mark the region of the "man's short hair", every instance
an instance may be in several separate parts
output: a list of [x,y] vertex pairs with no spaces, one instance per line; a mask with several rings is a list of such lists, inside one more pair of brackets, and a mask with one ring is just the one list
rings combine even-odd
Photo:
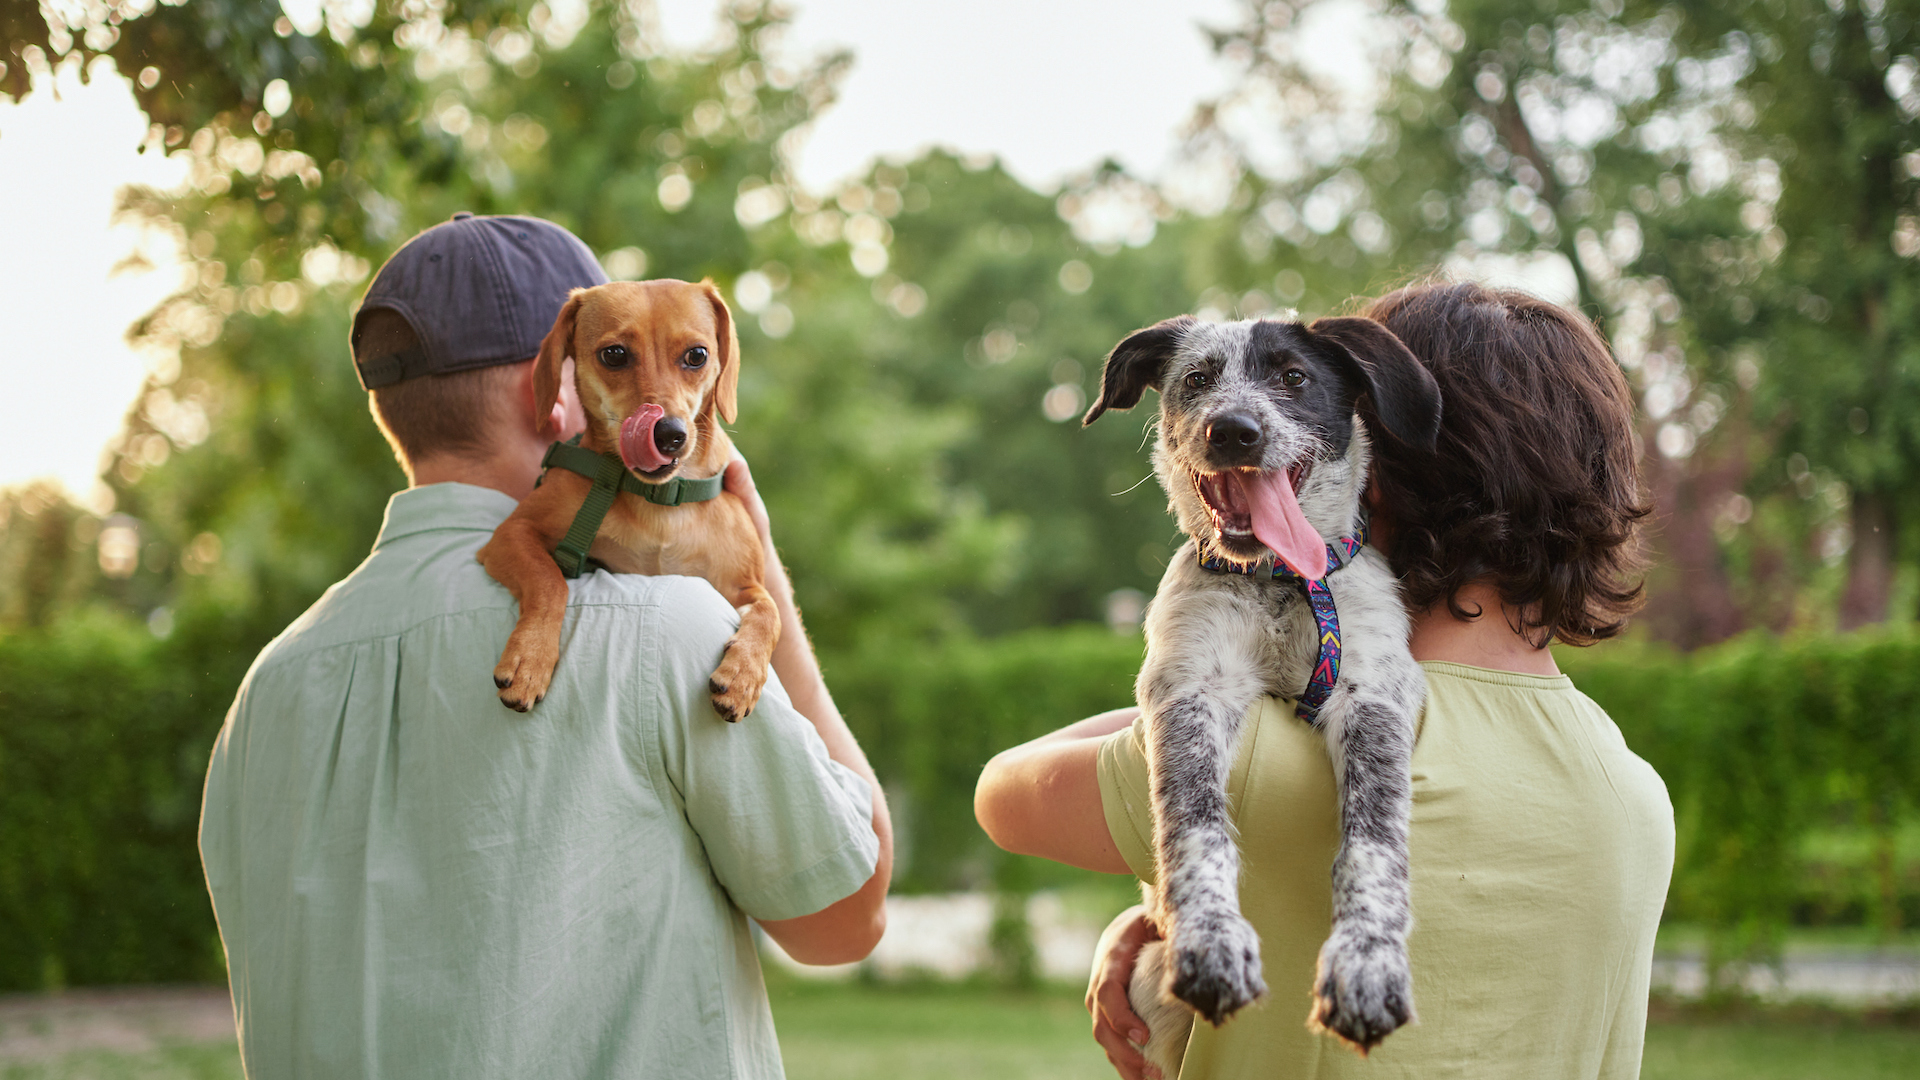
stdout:
[[370,283],[349,332],[357,378],[370,393],[373,416],[412,480],[416,464],[437,455],[473,456],[485,453],[498,421],[511,419],[516,364],[534,357],[571,291],[606,283],[607,277],[588,247],[559,224],[537,218],[514,216],[479,216],[464,211],[413,236],[389,257]]
[[[516,364],[487,366],[443,374],[425,374],[369,390],[370,412],[409,476],[419,462],[438,456],[467,457],[483,453],[491,433],[512,407],[513,384],[522,369]],[[375,309],[363,313],[353,341],[356,362],[419,348],[418,336],[405,318],[391,309]]]
[[1437,456],[1384,438],[1375,439],[1375,474],[1390,523],[1388,556],[1409,607],[1419,612],[1444,601],[1458,618],[1479,615],[1461,608],[1456,594],[1477,579],[1495,584],[1505,602],[1525,612],[1520,630],[1542,647],[1551,639],[1583,646],[1617,635],[1644,601],[1638,524],[1650,511],[1639,486],[1632,394],[1604,339],[1584,316],[1520,291],[1449,282],[1411,285],[1376,300],[1363,312],[1395,333],[1434,375],[1444,398]]

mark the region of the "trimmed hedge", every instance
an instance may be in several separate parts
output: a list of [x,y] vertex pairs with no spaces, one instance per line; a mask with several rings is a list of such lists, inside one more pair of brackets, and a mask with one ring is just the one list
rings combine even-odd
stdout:
[[[1895,851],[1896,828],[1920,805],[1920,636],[1860,635],[1787,641],[1756,635],[1688,656],[1626,643],[1558,654],[1578,685],[1612,714],[1632,747],[1661,771],[1675,802],[1681,846],[1667,915],[1709,926],[1716,959],[1766,957],[1790,921],[1869,921],[1886,927],[1920,921],[1920,858]],[[195,845],[198,803],[207,755],[248,653],[223,640],[245,634],[184,630],[163,644],[138,624],[102,618],[43,632],[0,634],[0,989],[219,978],[221,962]],[[1079,873],[997,853],[972,822],[971,797],[980,768],[994,752],[1084,716],[1130,702],[1142,643],[1099,627],[1080,626],[827,658],[828,681],[892,794],[901,841],[899,888],[916,891],[989,886],[1015,890],[1074,878]]]
[[[1784,640],[1756,633],[1686,656],[1646,647],[1618,646],[1587,652],[1560,650],[1561,662],[1580,688],[1610,712],[1633,748],[1661,772],[1675,804],[1679,844],[1667,915],[1709,925],[1711,954],[1718,960],[1774,955],[1781,929],[1791,921],[1830,921],[1838,914],[1891,930],[1920,918],[1920,861],[1895,849],[1901,826],[1920,806],[1920,636],[1866,634]],[[1816,857],[1812,841],[1836,831],[1864,834],[1870,858],[1852,864]]]
[[53,631],[0,636],[0,990],[55,989],[65,985],[216,980],[223,977],[222,960],[196,848],[199,805],[208,755],[227,703],[197,694],[199,680],[172,662],[145,627],[111,618],[72,621]]
[[[1920,838],[1913,812],[1920,804],[1920,636],[1862,634],[1789,640],[1756,634],[1690,655],[1628,643],[1555,653],[1578,686],[1611,714],[1627,740],[1665,779],[1676,808],[1679,846],[1667,917],[1707,925],[1716,959],[1768,957],[1789,922],[1866,922],[1888,929],[1920,922],[1920,851],[1895,851],[1903,821],[1910,841]],[[846,657],[828,673],[838,699],[903,808],[911,844],[901,861],[901,885],[929,890],[983,884],[1000,859],[972,822],[971,795],[980,768],[994,752],[1086,715],[1130,702],[1142,643],[1096,627],[1036,631],[889,657]],[[1836,858],[1835,846],[1857,854]]]
[[937,648],[869,652],[824,660],[828,684],[888,791],[897,829],[896,887],[918,892],[1074,879],[1082,873],[1031,860],[1011,860],[992,845],[974,822],[971,800],[982,767],[996,752],[1097,712],[1132,704],[1134,678],[1144,653],[1140,637],[1117,636],[1101,625],[1027,631],[987,640],[957,638]]

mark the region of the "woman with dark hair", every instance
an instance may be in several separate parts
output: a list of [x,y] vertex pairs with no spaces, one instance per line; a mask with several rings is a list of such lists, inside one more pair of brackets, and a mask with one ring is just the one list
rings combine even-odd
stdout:
[[[1196,1024],[1182,1077],[1393,1077],[1630,1078],[1639,1075],[1654,934],[1664,902],[1673,855],[1673,814],[1661,779],[1626,747],[1614,723],[1559,672],[1548,644],[1588,645],[1618,634],[1641,601],[1637,525],[1647,512],[1638,484],[1630,392],[1603,339],[1584,317],[1520,292],[1457,282],[1412,285],[1375,301],[1361,312],[1390,328],[1433,373],[1445,403],[1436,455],[1377,438],[1369,500],[1373,543],[1389,556],[1413,621],[1408,643],[1430,686],[1415,745],[1410,853],[1415,926],[1409,940],[1418,1016],[1364,1059],[1304,1025],[1316,955],[1330,923],[1329,869],[1338,844],[1337,807],[1325,742],[1283,702],[1261,701],[1243,729],[1228,789],[1243,856],[1241,909],[1259,932],[1270,1001],[1217,1028]],[[1145,740],[1137,709],[1122,709],[1083,721],[998,755],[984,770],[975,800],[979,822],[1004,849],[1152,880],[1155,868]],[[1153,1076],[1133,1046],[1146,1032],[1125,1001],[1134,953],[1155,931],[1140,915],[1116,923],[1089,990],[1095,1035],[1123,1077]]]

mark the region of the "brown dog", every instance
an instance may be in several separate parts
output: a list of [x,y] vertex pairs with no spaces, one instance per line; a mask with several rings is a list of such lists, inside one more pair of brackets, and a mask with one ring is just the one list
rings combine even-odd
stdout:
[[[714,284],[658,280],[614,283],[572,292],[541,348],[534,373],[535,416],[548,417],[558,399],[564,359],[575,358],[575,384],[588,421],[581,446],[598,454],[616,454],[625,468],[647,484],[720,476],[732,457],[732,446],[719,422],[735,420],[739,367],[738,339],[729,311]],[[590,546],[589,555],[614,572],[703,576],[742,613],[741,622],[709,684],[715,709],[730,722],[749,714],[759,698],[779,631],[778,611],[764,584],[763,549],[744,505],[730,493],[680,506],[657,505],[625,489],[616,495]],[[544,698],[556,666],[569,587],[553,556],[593,487],[591,478],[554,467],[477,554],[489,574],[513,592],[521,613],[493,675],[503,704],[523,713]]]

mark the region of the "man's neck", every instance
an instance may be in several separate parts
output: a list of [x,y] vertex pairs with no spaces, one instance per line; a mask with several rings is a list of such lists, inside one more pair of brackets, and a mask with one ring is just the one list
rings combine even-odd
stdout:
[[480,460],[444,455],[430,458],[415,464],[410,471],[410,487],[417,487],[446,482],[457,482],[499,490],[517,500],[526,498],[532,491],[539,474],[538,455],[530,458],[524,453],[494,455]]
[[1458,605],[1468,612],[1481,611],[1477,617],[1466,619],[1456,618],[1445,601],[1412,617],[1409,648],[1416,661],[1442,661],[1523,674],[1560,675],[1551,650],[1537,647],[1514,627],[1520,625],[1519,611],[1503,603],[1496,587],[1475,582],[1460,590],[1457,596]]

